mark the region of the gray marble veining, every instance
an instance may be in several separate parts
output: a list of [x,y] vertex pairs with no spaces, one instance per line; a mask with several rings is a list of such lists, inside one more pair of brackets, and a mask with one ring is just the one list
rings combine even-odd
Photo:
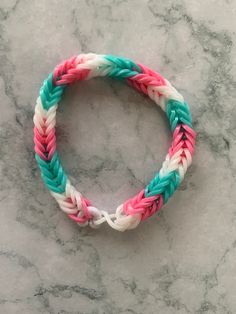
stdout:
[[[188,314],[236,314],[236,195],[235,190],[236,158],[236,114],[235,105],[236,91],[236,42],[235,27],[236,2],[232,0],[165,0],[125,0],[83,0],[59,1],[0,0],[0,174],[0,313],[115,314]],[[189,103],[198,135],[197,146],[194,162],[179,190],[163,209],[161,213],[143,223],[134,231],[118,233],[103,225],[99,230],[81,229],[65,217],[44,187],[34,160],[32,135],[34,103],[43,80],[58,62],[82,52],[111,53],[128,57],[159,71],[175,85]],[[79,188],[100,208],[111,209],[144,186],[160,166],[170,143],[170,131],[164,114],[148,99],[120,83],[101,79],[77,84],[66,91],[58,113],[58,147],[65,168]]]

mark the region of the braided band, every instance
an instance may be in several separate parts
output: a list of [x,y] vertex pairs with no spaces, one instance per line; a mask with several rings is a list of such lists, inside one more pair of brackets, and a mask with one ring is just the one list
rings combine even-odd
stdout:
[[[195,141],[195,133],[192,127],[191,115],[187,104],[182,97],[170,83],[159,74],[140,64],[135,63],[128,59],[109,55],[98,55],[90,53],[77,56],[65,61],[57,66],[44,82],[36,103],[34,119],[34,131],[35,157],[41,172],[42,179],[62,210],[73,220],[82,226],[89,225],[95,227],[106,221],[112,227],[117,230],[122,231],[135,228],[140,222],[157,212],[168,200],[178,187],[192,161]],[[56,138],[55,131],[57,106],[62,96],[65,87],[79,80],[86,80],[98,76],[107,76],[125,81],[133,87],[147,95],[166,112],[173,134],[173,141],[162,167],[147,186],[136,195],[119,206],[114,213],[109,213],[92,206],[89,200],[83,197],[70,182],[61,164],[56,148]]]

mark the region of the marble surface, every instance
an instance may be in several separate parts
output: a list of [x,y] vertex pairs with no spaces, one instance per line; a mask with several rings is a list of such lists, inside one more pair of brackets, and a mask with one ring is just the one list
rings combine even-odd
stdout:
[[[235,185],[236,163],[236,112],[235,107],[236,67],[235,26],[236,2],[232,0],[168,0],[128,1],[116,0],[96,1],[60,0],[56,1],[0,0],[0,175],[0,313],[117,314],[183,314],[188,313],[227,314],[236,313],[236,192]],[[34,103],[42,81],[59,61],[82,52],[111,53],[131,58],[163,73],[185,97],[190,106],[198,136],[195,160],[179,190],[164,208],[162,212],[143,223],[134,231],[119,233],[105,226],[96,231],[79,228],[65,217],[44,187],[34,160],[32,136],[32,122]],[[142,188],[159,168],[168,148],[171,137],[166,117],[151,101],[121,83],[98,79],[71,87],[65,94],[58,113],[58,145],[65,168],[79,188],[98,206],[109,210]]]

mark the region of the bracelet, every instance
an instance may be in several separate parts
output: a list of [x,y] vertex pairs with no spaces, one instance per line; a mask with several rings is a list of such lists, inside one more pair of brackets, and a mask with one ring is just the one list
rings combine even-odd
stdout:
[[[186,172],[192,161],[196,136],[192,126],[192,120],[188,105],[183,98],[171,84],[159,74],[143,65],[122,57],[118,57],[110,55],[99,55],[90,53],[76,56],[59,64],[43,83],[35,106],[34,123],[34,131],[35,155],[44,183],[61,208],[69,217],[81,226],[87,226],[96,227],[106,221],[113,228],[120,231],[134,228],[142,221],[159,211],[173,194],[183,179]],[[133,197],[127,200],[112,213],[95,208],[70,182],[61,164],[56,147],[56,136],[55,132],[57,107],[65,88],[69,85],[79,80],[86,80],[98,76],[105,76],[125,81],[130,85],[147,95],[166,112],[173,135],[173,140],[161,169],[146,187]]]

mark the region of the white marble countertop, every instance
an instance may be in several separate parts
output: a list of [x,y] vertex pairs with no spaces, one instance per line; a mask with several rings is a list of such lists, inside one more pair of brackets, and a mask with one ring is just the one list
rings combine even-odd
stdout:
[[[105,314],[214,314],[236,314],[236,188],[235,184],[236,164],[236,112],[235,108],[236,64],[235,31],[236,1],[230,0],[166,0],[132,1],[112,0],[59,1],[0,0],[0,174],[0,313]],[[157,70],[172,82],[189,103],[198,137],[194,163],[178,191],[158,215],[146,221],[133,231],[121,233],[103,225],[99,230],[81,229],[63,214],[44,186],[34,159],[32,135],[34,103],[43,80],[58,62],[81,52],[109,53],[125,56]],[[166,117],[151,101],[121,83],[98,79],[88,82],[78,83],[66,92],[58,113],[58,147],[65,168],[82,192],[98,206],[107,209],[115,207],[143,187],[159,168],[168,148],[171,137]]]

